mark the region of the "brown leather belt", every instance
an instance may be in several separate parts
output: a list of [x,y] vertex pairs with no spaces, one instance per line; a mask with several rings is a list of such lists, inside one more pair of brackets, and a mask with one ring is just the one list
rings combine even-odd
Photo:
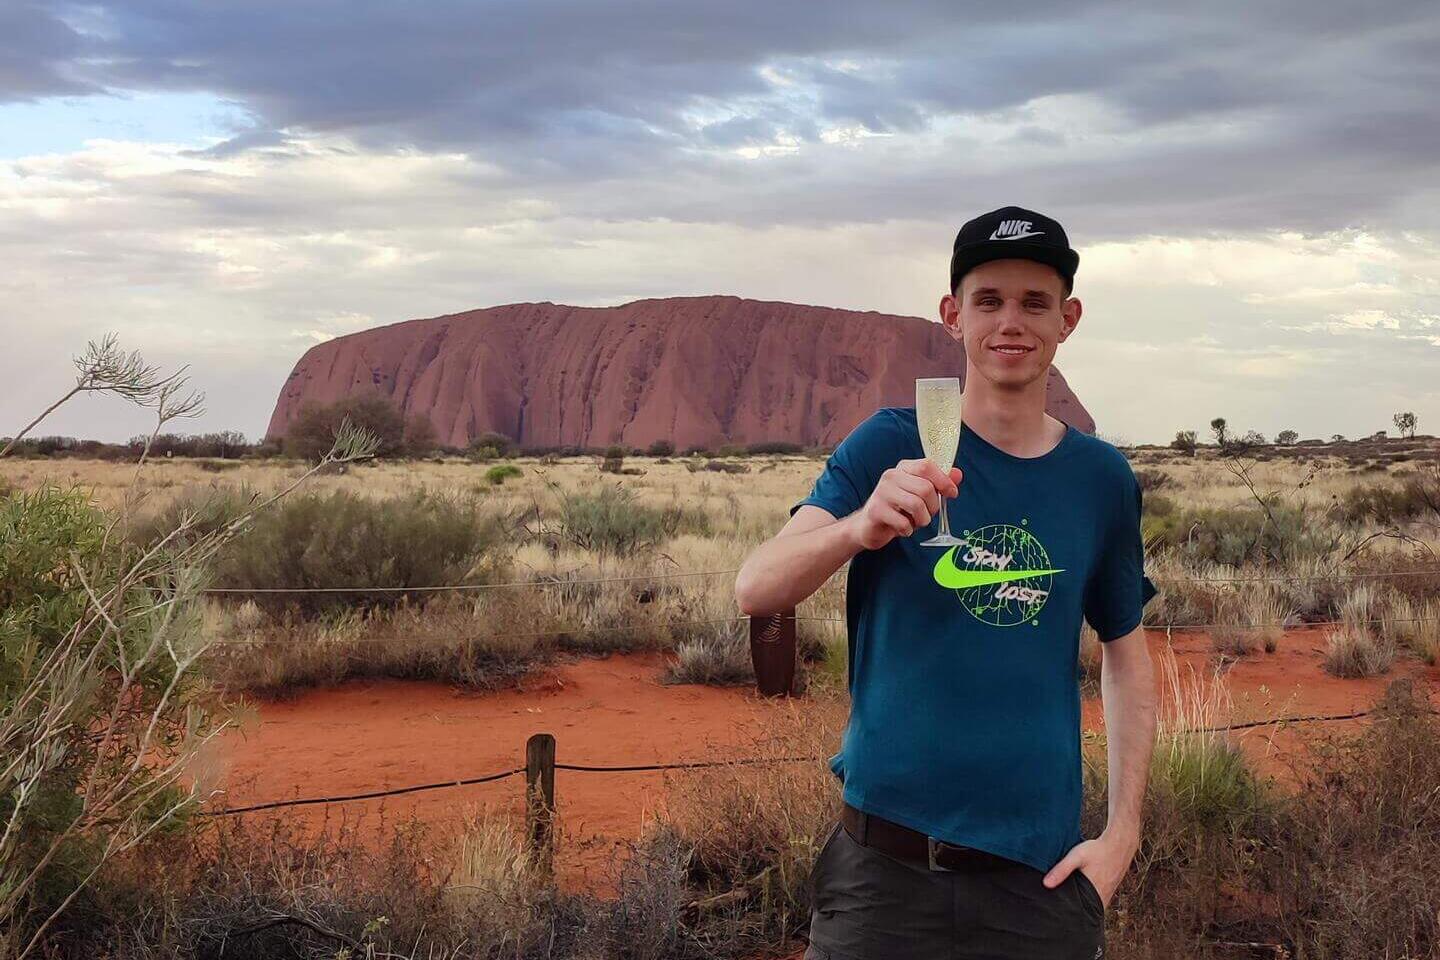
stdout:
[[903,860],[911,861],[941,871],[995,869],[1016,865],[1014,861],[990,852],[937,840],[925,834],[844,803],[841,816],[843,827],[856,842]]

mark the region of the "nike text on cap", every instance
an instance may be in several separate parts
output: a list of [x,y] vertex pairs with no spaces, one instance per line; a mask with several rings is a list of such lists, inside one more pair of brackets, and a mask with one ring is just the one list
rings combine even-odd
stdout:
[[974,267],[992,260],[1012,258],[1030,259],[1054,267],[1068,284],[1072,286],[1079,259],[1078,253],[1070,249],[1066,232],[1057,221],[1036,212],[1013,206],[1007,206],[981,215],[965,223],[957,233],[950,268],[951,292],[956,290],[964,274]]

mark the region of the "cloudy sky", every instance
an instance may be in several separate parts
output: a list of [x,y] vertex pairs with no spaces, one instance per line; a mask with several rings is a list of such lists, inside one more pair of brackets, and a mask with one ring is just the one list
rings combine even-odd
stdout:
[[[1157,443],[1223,414],[1237,428],[1355,436],[1393,427],[1392,413],[1414,410],[1423,433],[1440,430],[1440,8],[1418,0],[1369,5],[1318,0],[1215,4],[1027,3],[1025,25],[1000,16],[1005,4],[963,2],[566,0],[392,3],[375,0],[254,0],[228,5],[162,0],[65,4],[5,0],[0,5],[0,308],[5,378],[0,435],[15,431],[70,383],[69,358],[106,330],[168,367],[187,363],[209,411],[185,430],[236,429],[258,437],[289,368],[313,342],[369,326],[521,300],[608,306],[644,297],[717,293],[936,318],[955,229],[972,214],[1014,202],[1060,218],[1082,256],[1076,287],[1086,313],[1057,362],[1108,438]],[[43,431],[121,440],[147,427],[144,417],[112,401],[86,400],[58,413]]]

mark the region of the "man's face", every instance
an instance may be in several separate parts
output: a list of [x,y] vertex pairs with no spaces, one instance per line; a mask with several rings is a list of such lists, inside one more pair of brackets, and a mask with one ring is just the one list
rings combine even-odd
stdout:
[[1068,338],[1080,319],[1081,301],[1066,296],[1064,280],[1054,268],[1026,259],[1004,259],[987,262],[967,271],[956,294],[943,297],[940,304],[941,318],[953,336],[961,337],[971,366],[978,374],[1001,388],[1019,388],[1046,376],[1059,344]]

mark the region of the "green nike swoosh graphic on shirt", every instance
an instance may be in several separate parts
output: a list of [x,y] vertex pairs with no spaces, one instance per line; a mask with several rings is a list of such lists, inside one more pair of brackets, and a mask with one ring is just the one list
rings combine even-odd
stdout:
[[1063,572],[1063,569],[1011,570],[964,569],[956,568],[953,559],[954,547],[942,554],[934,569],[934,578],[938,584],[946,587],[960,589],[970,588],[1032,578]]

